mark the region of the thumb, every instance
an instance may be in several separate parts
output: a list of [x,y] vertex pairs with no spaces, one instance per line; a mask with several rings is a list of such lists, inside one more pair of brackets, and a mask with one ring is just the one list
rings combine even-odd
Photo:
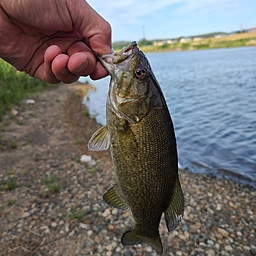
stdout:
[[100,54],[106,54],[110,53],[112,48],[111,37],[111,27],[109,23],[104,19],[84,0],[80,0],[76,1],[76,5],[74,7],[74,1],[70,0],[72,1],[67,1],[71,4],[69,8],[75,28],[84,38],[85,36],[85,41],[95,53]]

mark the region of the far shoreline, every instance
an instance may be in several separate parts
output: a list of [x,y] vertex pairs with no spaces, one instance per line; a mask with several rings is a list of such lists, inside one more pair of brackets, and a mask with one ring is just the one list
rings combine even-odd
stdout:
[[[165,40],[157,42],[155,42],[155,45],[140,45],[140,42],[138,42],[140,48],[143,52],[148,53],[174,52],[187,51],[203,50],[218,49],[235,48],[239,47],[243,47],[256,46],[256,32],[251,33],[244,33],[225,36],[218,38],[203,38],[197,41],[189,40],[191,41],[173,43],[169,43]],[[122,49],[115,49],[115,51],[119,51]]]

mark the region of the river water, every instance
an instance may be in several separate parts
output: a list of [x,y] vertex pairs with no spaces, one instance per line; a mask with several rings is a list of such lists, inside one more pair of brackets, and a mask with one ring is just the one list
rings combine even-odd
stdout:
[[[256,187],[256,47],[238,48],[181,52],[159,53],[147,54],[155,75],[163,90],[174,124],[176,134],[179,158],[179,163],[190,171],[197,173],[207,173],[222,178],[234,179],[242,183]],[[98,89],[89,94],[89,99],[86,103],[91,115],[95,116],[99,123],[105,124],[105,104],[109,82],[109,77],[98,81],[89,81]]]

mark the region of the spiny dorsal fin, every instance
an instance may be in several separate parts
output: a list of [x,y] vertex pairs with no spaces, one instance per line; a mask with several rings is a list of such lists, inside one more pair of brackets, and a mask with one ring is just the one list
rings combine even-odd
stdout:
[[184,198],[183,194],[178,178],[177,178],[171,199],[167,208],[164,213],[166,224],[169,232],[173,231],[179,224],[181,221],[183,217],[184,209]]
[[109,205],[113,207],[119,208],[120,209],[125,210],[129,208],[125,201],[120,194],[118,189],[118,185],[116,184],[108,190],[103,196],[104,201]]
[[93,151],[97,151],[106,150],[109,148],[110,144],[110,135],[107,127],[106,125],[102,127],[94,133],[88,143],[88,149]]
[[151,246],[160,254],[162,254],[163,250],[163,247],[161,241],[160,235],[158,233],[158,237],[154,238],[141,236],[137,234],[135,229],[133,227],[133,229],[126,231],[123,235],[121,239],[122,244],[125,245],[135,245],[145,243]]

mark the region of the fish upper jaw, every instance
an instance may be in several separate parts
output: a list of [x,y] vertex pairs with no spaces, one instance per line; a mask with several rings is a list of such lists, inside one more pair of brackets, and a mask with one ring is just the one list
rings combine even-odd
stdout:
[[128,68],[130,64],[130,61],[133,57],[138,51],[139,49],[136,42],[135,41],[121,51],[119,52],[115,52],[110,54],[100,55],[98,56],[100,61],[102,64],[107,70],[110,73],[111,77],[114,77],[116,72],[116,68],[118,70],[124,70]]

